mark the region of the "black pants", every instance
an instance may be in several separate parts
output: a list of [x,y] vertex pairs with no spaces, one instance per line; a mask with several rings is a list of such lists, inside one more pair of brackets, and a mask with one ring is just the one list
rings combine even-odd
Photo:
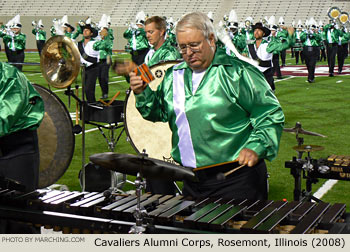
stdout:
[[217,174],[222,174],[234,168],[233,164],[226,166],[207,169],[196,172],[196,175],[199,181],[198,182],[188,181],[184,181],[183,192],[184,197],[189,196],[196,199],[201,198],[212,197],[230,199],[267,199],[268,197],[267,169],[264,161],[260,160],[257,165],[250,167],[244,167],[229,175],[225,179]]
[[98,78],[102,92],[103,95],[106,94],[108,95],[108,88],[109,76],[109,72],[110,64],[107,64],[107,60],[103,59],[105,60],[101,60],[99,64],[99,71]]
[[296,64],[300,63],[299,62],[299,58],[300,58],[302,63],[304,63],[304,59],[303,56],[302,51],[296,51],[295,49],[295,54]]
[[344,66],[345,59],[348,55],[348,44],[343,44],[338,46],[337,54],[338,64],[338,73],[341,73],[343,69],[343,64]]
[[265,78],[269,84],[272,90],[274,91],[275,90],[274,77],[273,79],[274,71],[273,67],[272,67],[270,68],[264,72],[263,73],[265,77]]
[[36,43],[39,54],[39,56],[41,56],[41,52],[45,44],[45,40],[36,40]]
[[279,54],[273,54],[273,60],[272,58],[273,66],[273,73],[277,75],[276,76],[279,78],[282,77],[282,76],[279,63]]
[[285,66],[286,54],[286,50],[282,50],[280,53],[281,60],[282,64],[282,66]]
[[326,51],[325,48],[322,48],[320,49],[321,51],[320,61],[324,61],[323,60],[325,61],[327,59],[326,55]]
[[37,130],[22,130],[0,138],[0,176],[14,180],[25,186],[25,191],[31,191],[36,189],[38,185],[39,167],[39,152]]
[[314,76],[317,59],[317,57],[319,53],[319,47],[317,47],[305,46],[303,49],[303,53],[308,72],[308,79],[309,81],[313,81],[314,80]]
[[330,74],[334,74],[335,61],[338,48],[338,45],[335,43],[331,43],[333,44],[327,44],[327,60]]
[[132,61],[136,63],[138,65],[140,65],[144,63],[145,56],[146,56],[149,50],[149,48],[145,48],[145,49],[133,51],[131,53],[132,57]]
[[85,68],[85,93],[87,102],[90,103],[96,102],[95,93],[96,83],[99,72],[99,64],[94,64],[90,66]]
[[[16,51],[8,50],[8,62],[15,63],[23,63],[24,61],[25,55],[24,50],[20,50]],[[19,64],[15,64],[17,65],[13,65],[21,71],[23,66]]]

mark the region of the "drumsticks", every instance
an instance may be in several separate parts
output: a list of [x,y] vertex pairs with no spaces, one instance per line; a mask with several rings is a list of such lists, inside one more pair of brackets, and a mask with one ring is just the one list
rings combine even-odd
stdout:
[[221,163],[211,165],[195,168],[192,170],[195,172],[201,170],[207,169],[210,168],[219,166],[228,164],[238,162],[238,159],[236,159],[232,161],[229,161]]
[[119,90],[107,104],[104,100],[100,99],[99,100],[102,104],[106,106],[110,106],[117,97],[119,96],[120,92]]
[[[235,160],[211,165],[195,168],[193,170],[194,172],[202,170],[219,166],[229,164],[238,162],[238,159],[235,159]],[[225,173],[221,173],[221,172],[217,174],[217,178],[218,180],[222,180],[226,178],[227,176],[240,169],[244,167],[246,165],[244,164],[243,164]]]

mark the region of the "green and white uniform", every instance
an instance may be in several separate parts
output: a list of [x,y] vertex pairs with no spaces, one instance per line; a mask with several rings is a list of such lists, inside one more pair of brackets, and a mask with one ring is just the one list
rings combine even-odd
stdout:
[[284,122],[284,116],[280,105],[261,72],[253,66],[234,57],[227,55],[223,49],[217,49],[213,61],[207,70],[202,75],[194,74],[185,61],[169,69],[162,82],[158,87],[157,91],[153,91],[148,87],[140,94],[136,95],[136,106],[144,118],[151,121],[159,121],[168,122],[172,132],[172,155],[175,161],[185,166],[192,167],[199,167],[234,160],[243,148],[248,148],[256,152],[261,159],[271,160],[276,157]]

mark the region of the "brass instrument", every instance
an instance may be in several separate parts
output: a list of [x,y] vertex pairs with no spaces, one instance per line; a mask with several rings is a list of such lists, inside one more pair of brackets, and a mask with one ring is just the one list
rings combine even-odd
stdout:
[[71,85],[78,75],[80,70],[80,54],[78,49],[75,43],[71,39],[67,37],[62,35],[58,35],[50,38],[45,44],[42,51],[40,59],[41,73],[42,71],[43,76],[48,82],[48,84],[56,88],[65,88]]
[[346,12],[341,12],[341,14],[339,16],[339,20],[343,25],[349,21],[349,14]]
[[245,25],[247,28],[251,26],[251,21],[249,19],[245,21]]
[[328,17],[333,21],[337,20],[339,17],[341,13],[341,10],[337,7],[331,7],[328,11]]

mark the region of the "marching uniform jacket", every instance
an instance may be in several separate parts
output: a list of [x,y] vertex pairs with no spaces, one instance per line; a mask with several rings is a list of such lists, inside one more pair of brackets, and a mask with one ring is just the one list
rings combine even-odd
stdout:
[[303,31],[300,36],[302,42],[304,47],[306,46],[313,47],[317,47],[321,45],[322,39],[320,34],[307,31]]
[[271,37],[269,42],[263,39],[259,47],[260,48],[256,48],[256,43],[247,46],[245,51],[249,56],[250,57],[254,59],[255,57],[251,54],[255,51],[258,58],[259,64],[258,69],[262,72],[264,72],[273,66],[272,64],[272,60],[273,54],[277,54],[283,50],[290,48],[293,42],[292,37],[288,36],[285,41],[286,42],[282,42],[277,36],[275,37]]
[[32,31],[32,35],[33,33],[36,37],[36,40],[44,40],[45,42],[46,38],[46,31],[43,30],[38,28],[34,28]]
[[149,44],[147,39],[146,34],[143,28],[133,29],[134,28],[130,28],[126,30],[123,35],[125,39],[127,39],[131,49],[134,51],[140,50],[144,49],[149,48]]
[[0,36],[1,38],[2,36],[5,45],[12,51],[18,51],[23,50],[25,49],[26,39],[26,35],[22,33],[9,35],[10,34],[2,33],[1,31]]
[[177,49],[170,44],[170,40],[169,42],[168,40],[164,42],[162,46],[155,51],[154,49],[150,49],[145,58],[145,63],[150,67],[162,61],[167,61],[180,59],[182,57],[181,56]]
[[334,43],[338,44],[339,42],[339,36],[341,35],[341,31],[338,29],[334,28],[332,24],[328,24],[324,26],[324,31],[327,44],[334,44]]
[[96,49],[96,45],[94,49],[94,45],[96,42],[95,40],[91,39],[85,46],[84,44],[84,40],[83,40],[78,43],[78,47],[81,55],[81,62],[87,66],[88,67],[99,62],[99,52],[97,48]]
[[214,58],[199,84],[198,88],[194,92],[192,83],[193,73],[185,61],[168,69],[162,82],[158,87],[157,91],[153,91],[147,86],[143,92],[136,96],[136,106],[144,118],[151,121],[159,121],[168,122],[172,132],[172,155],[175,161],[185,166],[192,167],[198,167],[233,160],[238,156],[241,149],[248,148],[256,152],[260,158],[271,160],[277,155],[279,144],[284,122],[284,116],[280,105],[261,72],[253,66],[234,57],[227,55],[223,49],[217,48]]

